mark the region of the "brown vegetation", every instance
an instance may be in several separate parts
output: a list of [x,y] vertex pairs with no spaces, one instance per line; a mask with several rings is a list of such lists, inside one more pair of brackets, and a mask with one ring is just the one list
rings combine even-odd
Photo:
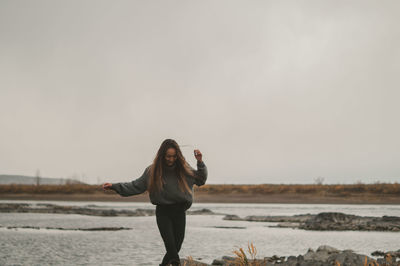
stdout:
[[[392,184],[386,183],[364,184],[358,183],[356,184],[333,184],[329,185],[317,184],[272,184],[250,185],[206,185],[199,187],[195,186],[195,202],[246,203],[314,203],[337,204],[400,204],[400,184],[396,183]],[[108,191],[104,192],[101,185],[69,184],[61,185],[26,185],[13,184],[9,185],[0,185],[0,199],[37,200],[53,200],[106,201],[116,201],[149,202],[149,197],[147,192],[140,195],[128,197],[122,197],[113,191]]]
[[[357,194],[383,194],[387,195],[400,196],[400,183],[389,184],[391,183],[363,184],[357,183],[359,184],[334,184],[330,185],[312,184],[296,184],[292,185],[278,184],[246,185],[206,185],[199,187],[195,187],[195,191],[200,193],[215,194],[256,194],[260,195],[271,194],[312,194],[332,196],[345,196]],[[49,194],[53,193],[57,194],[88,193],[95,193],[103,191],[100,185],[69,184],[61,185],[27,185],[12,184],[8,185],[0,185],[0,193],[18,193]]]
[[388,183],[364,184],[356,183],[358,184],[334,184],[330,185],[314,184],[295,184],[291,185],[279,184],[244,185],[207,185],[197,188],[197,191],[202,192],[206,192],[212,194],[216,194],[220,193],[224,194],[228,193],[253,194],[296,194],[310,194],[346,196],[352,194],[362,194],[366,193],[373,194],[400,195],[400,184],[396,183],[392,184]]
[[30,185],[12,184],[7,185],[0,185],[0,193],[24,194],[63,194],[86,193],[95,193],[98,191],[102,191],[101,187],[97,185],[72,184],[58,185]]

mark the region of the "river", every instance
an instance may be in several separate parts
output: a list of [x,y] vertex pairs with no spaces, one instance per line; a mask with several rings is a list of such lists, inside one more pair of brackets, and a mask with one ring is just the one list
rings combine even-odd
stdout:
[[[66,214],[10,213],[0,213],[0,265],[159,265],[165,251],[155,220],[155,216],[139,217],[106,217]],[[308,231],[297,229],[268,227],[277,223],[237,221],[226,221],[222,219],[225,215],[187,215],[185,239],[179,255],[183,257],[191,256],[195,259],[208,263],[225,255],[234,256],[233,251],[240,247],[246,248],[248,243],[253,243],[258,250],[257,258],[275,255],[284,256],[304,254],[310,248],[316,249],[319,245],[329,245],[339,249],[352,249],[357,253],[371,256],[371,252],[378,250],[386,251],[400,249],[400,232],[390,232],[328,231]],[[400,216],[400,205],[349,205],[315,204],[230,204],[194,203],[189,210],[209,209],[215,213],[235,214],[241,217],[249,215],[277,215],[314,214],[327,211],[366,216]],[[149,203],[98,202],[34,201],[22,201],[0,200],[0,203],[27,203],[31,204],[46,203],[75,206],[89,206],[93,208],[107,208],[133,210],[137,208],[156,209]],[[71,231],[51,229],[8,229],[7,226],[61,227],[66,228],[117,227],[129,227],[133,230],[109,231]]]

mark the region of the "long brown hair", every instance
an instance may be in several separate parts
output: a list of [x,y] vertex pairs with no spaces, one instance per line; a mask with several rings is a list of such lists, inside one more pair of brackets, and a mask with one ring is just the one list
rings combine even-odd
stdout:
[[185,175],[195,176],[189,165],[186,161],[176,141],[172,139],[167,139],[162,142],[160,147],[152,164],[149,169],[149,178],[148,191],[150,192],[161,191],[163,186],[164,180],[162,179],[164,162],[166,153],[169,148],[173,148],[176,152],[177,158],[175,162],[176,166],[175,169],[177,176],[180,189],[183,192],[187,192],[193,194],[187,183]]

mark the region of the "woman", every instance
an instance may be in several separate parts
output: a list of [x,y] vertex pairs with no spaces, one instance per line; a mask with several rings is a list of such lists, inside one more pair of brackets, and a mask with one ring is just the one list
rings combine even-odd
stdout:
[[191,207],[193,199],[193,185],[201,186],[205,184],[208,175],[207,168],[202,159],[202,153],[195,148],[194,155],[197,160],[197,170],[193,169],[186,161],[176,141],[171,139],[166,139],[162,143],[152,164],[146,168],[142,176],[132,182],[124,183],[103,183],[103,190],[113,190],[125,197],[140,194],[148,190],[151,203],[156,205],[156,219],[158,227],[166,249],[166,253],[160,266],[169,265],[180,265],[179,253],[184,238],[186,221],[186,210]]

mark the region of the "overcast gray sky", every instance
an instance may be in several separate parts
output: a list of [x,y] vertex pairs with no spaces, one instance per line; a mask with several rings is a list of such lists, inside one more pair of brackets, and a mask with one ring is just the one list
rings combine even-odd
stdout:
[[[127,182],[137,178],[152,161],[164,138],[173,138],[180,144],[189,144],[201,150],[209,171],[208,183],[313,183],[316,177],[323,177],[325,183],[382,182],[400,181],[400,90],[400,1],[227,1],[223,0],[179,1],[13,1],[0,0],[0,174],[35,175],[37,169],[46,177],[69,177],[76,175],[86,182]],[[190,164],[195,167],[192,147],[184,147],[183,152]]]

